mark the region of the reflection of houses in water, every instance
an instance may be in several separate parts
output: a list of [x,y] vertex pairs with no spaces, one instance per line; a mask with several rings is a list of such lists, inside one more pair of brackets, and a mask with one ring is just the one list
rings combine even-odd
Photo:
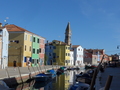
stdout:
[[63,90],[68,90],[70,83],[69,84],[70,77],[70,73],[67,71],[65,74],[65,89]]

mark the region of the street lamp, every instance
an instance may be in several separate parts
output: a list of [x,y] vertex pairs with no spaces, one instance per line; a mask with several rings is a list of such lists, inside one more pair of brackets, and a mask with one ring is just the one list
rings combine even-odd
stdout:
[[120,44],[119,46],[118,44],[117,49],[119,49]]

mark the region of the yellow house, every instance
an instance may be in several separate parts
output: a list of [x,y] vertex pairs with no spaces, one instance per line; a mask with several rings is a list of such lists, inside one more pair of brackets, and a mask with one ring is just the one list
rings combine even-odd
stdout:
[[32,49],[31,47],[32,45],[32,33],[22,28],[12,24],[13,25],[7,25],[5,26],[7,29],[9,33],[9,41],[10,41],[9,45],[9,49],[8,56],[9,56],[8,61],[8,66],[13,66],[13,61],[16,60],[17,62],[17,66],[24,67],[26,67],[27,64],[26,63],[27,61],[31,61],[31,57],[32,53],[31,55],[32,51],[31,53]]
[[53,52],[53,64],[63,65],[67,66],[65,65],[70,65],[70,46],[63,42],[57,40],[53,40],[52,42],[54,47],[55,47],[54,51]]

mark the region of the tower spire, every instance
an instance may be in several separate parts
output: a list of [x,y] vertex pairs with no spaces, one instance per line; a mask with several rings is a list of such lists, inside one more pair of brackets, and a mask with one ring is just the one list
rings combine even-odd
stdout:
[[68,22],[65,32],[65,44],[66,42],[69,46],[71,43],[71,31],[70,26],[70,22]]

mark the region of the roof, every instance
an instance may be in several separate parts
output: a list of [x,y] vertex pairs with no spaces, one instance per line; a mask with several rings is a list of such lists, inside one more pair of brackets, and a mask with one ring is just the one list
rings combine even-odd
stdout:
[[72,48],[76,48],[80,46],[81,45],[72,45]]
[[[13,32],[28,32],[35,35],[39,36],[39,35],[33,33],[25,29],[20,27],[13,24],[9,24],[11,25],[7,25],[3,26],[8,30],[6,31]],[[41,37],[42,36],[40,36],[40,37]]]
[[104,49],[85,49],[83,50],[93,54],[97,54],[99,50],[99,54],[104,54]]
[[67,43],[57,40],[53,40],[52,42],[60,42],[57,44],[66,45],[67,45]]

